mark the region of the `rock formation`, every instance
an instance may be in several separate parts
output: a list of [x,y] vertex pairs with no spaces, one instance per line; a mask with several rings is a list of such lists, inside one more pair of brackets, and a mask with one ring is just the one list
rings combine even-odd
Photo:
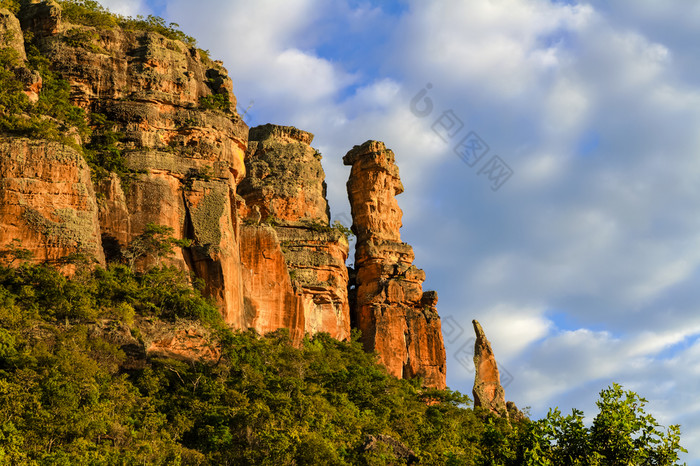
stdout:
[[4,8],[0,8],[0,40],[4,43],[6,48],[10,49],[15,56],[17,62],[12,71],[23,85],[25,94],[29,97],[30,101],[34,103],[38,100],[39,94],[42,87],[42,81],[38,72],[31,70],[25,66],[27,58],[24,42],[23,33],[20,22],[11,12]]
[[439,317],[435,308],[438,295],[434,292],[422,292],[425,273],[413,265],[414,255],[411,246],[400,241],[400,232],[402,212],[394,196],[404,192],[393,152],[377,141],[368,141],[348,152],[342,160],[352,167],[347,185],[353,221],[352,229],[356,236],[353,320],[362,333],[363,343],[367,351],[377,351],[380,360],[394,376],[407,378],[423,377],[427,385],[444,388],[446,375],[445,352]]
[[411,465],[419,463],[420,459],[416,456],[414,452],[402,443],[387,435],[380,434],[376,436],[372,435],[367,436],[362,447],[363,451],[376,451],[384,454],[386,459],[392,462],[388,464],[395,464],[390,460],[399,461],[403,464]]
[[24,46],[23,33],[18,19],[8,10],[0,7],[0,40],[2,40],[6,47],[8,47],[16,52],[19,58],[23,61],[27,58]]
[[[205,57],[195,48],[152,32],[130,31],[117,27],[102,29],[70,23],[61,16],[61,9],[56,2],[49,0],[27,4],[19,14],[22,26],[36,37],[42,53],[49,58],[55,71],[71,85],[71,101],[86,110],[96,122],[92,141],[76,141],[90,146],[108,133],[120,135],[114,148],[124,159],[123,176],[108,175],[89,188],[76,184],[63,183],[64,196],[46,204],[52,205],[84,195],[99,200],[99,223],[92,223],[110,249],[124,247],[150,223],[173,227],[176,237],[193,240],[193,246],[177,253],[170,263],[193,272],[206,283],[206,291],[221,307],[226,323],[243,328],[241,274],[238,247],[238,222],[235,205],[235,185],[245,176],[244,156],[247,145],[248,128],[236,114],[231,81],[223,67]],[[15,208],[15,214],[0,217],[0,225],[18,225],[23,214]],[[37,246],[36,241],[22,243],[42,260],[44,245]],[[201,102],[216,95],[224,105],[212,110]],[[91,179],[86,165],[78,168],[83,181]],[[102,248],[90,246],[100,261],[104,262]],[[72,252],[65,248],[54,251],[53,256]],[[54,180],[65,179],[56,166]],[[12,163],[6,152],[3,157],[5,164]],[[51,152],[50,145],[36,151]],[[136,266],[144,267],[151,264],[143,261]],[[37,154],[33,163],[43,163]],[[52,242],[36,237],[37,242]],[[0,238],[0,247],[8,242]],[[92,188],[98,195],[89,194]]]
[[[391,151],[375,141],[354,149],[343,160],[353,166],[349,186],[357,237],[356,286],[349,294],[348,241],[342,231],[331,226],[320,154],[310,146],[313,134],[288,126],[264,125],[249,130],[236,111],[236,100],[227,70],[190,44],[154,32],[126,29],[115,24],[99,28],[71,22],[54,0],[26,1],[17,15],[0,8],[0,47],[13,49],[16,56],[14,73],[32,102],[42,93],[42,75],[30,67],[22,38],[31,36],[40,53],[47,59],[53,73],[70,84],[70,102],[85,110],[92,133],[65,128],[65,143],[0,135],[0,262],[11,263],[6,252],[19,245],[33,253],[35,261],[57,264],[70,274],[76,266],[63,264],[78,252],[102,265],[123,258],[122,253],[151,223],[172,228],[175,238],[191,242],[164,261],[204,280],[206,293],[218,304],[225,322],[237,329],[255,328],[260,334],[286,327],[297,343],[304,335],[325,332],[343,341],[352,333],[349,295],[358,295],[352,314],[356,326],[363,331],[365,348],[377,351],[390,372],[399,377],[423,377],[426,386],[445,387],[445,356],[434,292],[422,293],[423,272],[412,265],[413,249],[400,241],[401,212],[394,198],[402,189]],[[214,358],[193,333],[181,332],[154,341],[150,352],[174,356],[195,345],[204,357]],[[132,263],[139,271],[161,261],[143,256]]]
[[500,382],[500,377],[496,360],[489,342],[481,326],[478,321],[473,320],[473,325],[476,335],[475,347],[474,351],[475,377],[473,390],[474,404],[475,407],[482,407],[490,411],[499,416],[507,418],[509,417],[505,399],[505,392]]
[[[251,129],[246,164],[247,175],[238,187],[238,193],[246,203],[241,214],[249,218],[251,224],[242,226],[241,254],[244,271],[245,314],[249,325],[261,332],[287,325],[295,341],[306,333],[328,332],[334,338],[344,340],[350,337],[350,317],[347,293],[348,274],[345,264],[348,254],[348,242],[343,234],[329,226],[329,209],[325,194],[324,172],[320,162],[320,154],[310,146],[313,134],[293,128],[268,124]],[[256,226],[262,217],[269,226]]]
[[75,150],[56,142],[37,141],[23,138],[0,139],[0,249],[19,240],[22,247],[33,252],[36,260],[48,262],[60,266],[63,259],[75,253],[88,254],[103,262],[103,257],[98,219],[98,206],[87,165],[82,156]]

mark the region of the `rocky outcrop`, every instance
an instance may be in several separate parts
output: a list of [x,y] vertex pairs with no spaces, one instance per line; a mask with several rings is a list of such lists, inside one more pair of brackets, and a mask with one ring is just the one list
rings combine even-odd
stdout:
[[304,335],[305,328],[300,296],[295,292],[275,229],[266,225],[244,225],[241,229],[241,259],[243,268],[244,309],[245,327],[255,329],[258,333],[263,334],[281,328],[288,328],[293,341],[298,342]]
[[[340,341],[351,337],[351,317],[362,331],[366,349],[376,350],[391,373],[401,377],[423,377],[427,386],[445,386],[445,356],[434,292],[422,292],[423,272],[412,265],[414,251],[400,240],[401,212],[394,197],[402,188],[392,154],[381,143],[371,142],[349,152],[344,161],[353,166],[349,187],[357,240],[355,288],[349,287],[348,241],[341,229],[331,227],[321,156],[311,145],[313,134],[289,126],[263,125],[250,130],[236,112],[236,100],[227,70],[190,44],[156,33],[119,27],[117,23],[100,28],[71,23],[55,0],[24,1],[17,19],[10,11],[0,10],[0,45],[17,50],[15,73],[31,100],[36,101],[42,91],[41,75],[27,66],[22,38],[26,33],[47,59],[53,73],[70,84],[70,101],[85,110],[93,133],[66,128],[67,144],[5,136],[0,137],[0,257],[10,264],[19,249],[28,249],[36,260],[59,264],[69,273],[76,268],[66,260],[93,256],[98,263],[124,259],[123,251],[153,223],[171,228],[176,239],[188,239],[190,244],[166,259],[143,256],[129,261],[138,271],[165,261],[204,281],[206,293],[216,301],[227,324],[236,329],[252,328],[263,333],[287,327],[295,343],[305,335],[326,332]],[[194,354],[207,360],[218,357],[199,334],[181,328],[138,347],[125,337],[124,349],[171,358]],[[351,316],[349,296],[356,300]]]
[[347,185],[353,221],[352,229],[356,236],[354,302],[352,311],[355,324],[362,332],[362,338],[366,351],[377,351],[380,360],[394,376],[407,378],[423,377],[427,386],[444,387],[446,374],[445,353],[439,317],[436,310],[437,296],[435,292],[422,292],[425,273],[413,265],[414,255],[411,247],[401,241],[399,232],[402,214],[395,197],[403,191],[393,152],[377,141],[369,141],[360,146],[356,146],[344,156],[344,163],[353,167]]
[[[290,329],[293,338],[325,331],[338,340],[350,337],[350,318],[347,294],[348,273],[345,264],[348,254],[348,242],[343,234],[329,226],[329,211],[325,193],[324,173],[320,161],[320,154],[310,146],[314,135],[292,127],[265,125],[251,129],[246,164],[247,177],[239,184],[238,192],[244,202],[241,212],[251,225],[266,223],[271,227],[244,227],[245,233],[241,241],[242,260],[246,274],[244,284],[246,300],[245,309],[248,325],[260,331],[265,327],[257,323],[270,321],[262,316],[276,315],[281,321],[295,323]],[[269,288],[277,291],[270,293],[249,281],[264,280],[258,273],[264,274],[267,267],[270,281]],[[293,305],[286,305],[291,298],[290,289],[294,296]],[[287,270],[283,277],[276,271]],[[277,264],[281,255],[283,263]],[[269,265],[261,268],[266,261]]]
[[56,142],[39,141],[21,138],[0,139],[0,250],[9,248],[13,242],[32,253],[35,260],[49,262],[70,271],[75,268],[65,261],[79,254],[95,257],[99,262],[104,263],[98,219],[98,208],[90,177],[90,172],[81,154],[71,148]]
[[210,330],[194,322],[176,322],[152,321],[148,319],[137,319],[129,325],[125,323],[111,320],[99,320],[87,327],[88,335],[91,339],[101,338],[117,346],[125,354],[125,360],[120,363],[121,369],[143,369],[147,364],[148,359],[157,358],[174,359],[190,363],[194,362],[215,363],[221,358],[221,351],[218,343]]
[[6,47],[8,47],[16,52],[20,60],[26,60],[26,55],[24,45],[23,33],[18,19],[7,9],[0,7],[0,42]]
[[58,33],[61,28],[61,8],[57,2],[53,0],[31,0],[23,5],[19,12],[19,18],[21,22],[22,29],[30,31],[38,37],[50,36]]
[[[206,283],[206,291],[220,306],[226,322],[237,327],[243,327],[243,302],[238,240],[238,221],[235,202],[236,185],[245,175],[244,159],[248,129],[236,113],[231,81],[223,67],[203,56],[196,48],[152,32],[131,31],[116,27],[101,29],[73,24],[61,17],[60,8],[53,0],[28,4],[21,12],[22,25],[36,36],[42,51],[51,61],[56,72],[71,84],[71,100],[91,113],[95,128],[92,141],[82,141],[98,152],[100,141],[108,134],[119,135],[108,156],[114,156],[116,150],[125,161],[121,178],[113,174],[99,181],[95,189],[100,197],[99,226],[105,248],[113,250],[125,247],[151,223],[172,227],[176,238],[192,239],[192,247],[177,251],[171,263],[192,272]],[[213,108],[205,103],[217,95],[218,108]],[[141,260],[136,267],[150,266],[149,260]]]
[[[481,326],[477,320],[472,321],[476,337],[474,352],[475,378],[473,390],[474,402],[474,407],[482,407],[499,416],[509,418],[509,410],[506,405],[505,396],[505,392],[500,382],[500,377],[495,357],[490,344]],[[513,411],[514,404],[510,411]]]
[[381,455],[384,459],[392,461],[388,464],[395,464],[394,461],[399,461],[403,464],[411,465],[419,463],[420,459],[415,455],[414,451],[408,448],[407,446],[388,435],[378,434],[377,436],[371,435],[367,436],[361,450],[368,452],[375,452]]
[[258,206],[263,219],[274,219],[275,223],[294,222],[315,222],[328,225],[329,219],[329,208],[326,198],[325,175],[320,161],[322,155],[310,146],[314,136],[310,133],[293,127],[268,124],[249,129],[249,146],[246,158],[246,169],[248,174],[238,187],[238,192],[245,200],[248,207]]
[[19,20],[8,10],[0,7],[0,48],[9,48],[15,56],[16,62],[13,71],[16,76],[23,86],[25,94],[27,95],[31,102],[35,103],[39,97],[39,93],[42,87],[42,80],[38,72],[31,70],[25,66],[27,58],[24,42],[23,32]]

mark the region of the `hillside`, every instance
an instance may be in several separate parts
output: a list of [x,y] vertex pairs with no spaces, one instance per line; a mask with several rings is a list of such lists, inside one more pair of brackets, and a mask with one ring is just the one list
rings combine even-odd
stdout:
[[[650,464],[673,464],[679,451],[677,426],[662,431],[641,411],[642,399],[615,386],[601,393],[604,411],[624,413],[623,420],[603,417],[589,432],[576,412],[564,418],[555,411],[544,421],[531,422],[504,399],[488,342],[478,324],[477,375],[482,361],[493,360],[492,377],[475,383],[476,409],[469,398],[446,388],[446,360],[435,291],[422,291],[425,273],[414,265],[414,250],[400,239],[402,213],[395,198],[403,189],[393,152],[379,141],[368,141],[349,149],[342,161],[352,168],[347,186],[353,225],[331,225],[320,153],[312,147],[313,135],[296,127],[268,124],[249,129],[237,112],[233,84],[224,66],[197,47],[195,40],[159,18],[126,18],[113,15],[91,0],[0,0],[0,389],[0,464],[563,464],[600,456],[602,465],[643,458]],[[346,267],[349,234],[357,235],[354,266]],[[481,404],[486,392],[500,396],[498,405]]]

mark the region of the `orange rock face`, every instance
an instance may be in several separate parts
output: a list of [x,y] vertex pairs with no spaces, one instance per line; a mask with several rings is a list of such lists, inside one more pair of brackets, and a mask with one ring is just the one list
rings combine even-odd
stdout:
[[[51,0],[32,4],[22,12],[21,25],[41,38],[42,52],[48,56],[56,72],[70,83],[72,102],[109,123],[108,129],[122,135],[116,144],[132,174],[127,183],[112,174],[98,183],[96,189],[101,198],[97,228],[108,253],[125,247],[151,223],[172,227],[176,238],[192,239],[192,247],[179,250],[169,262],[205,280],[207,293],[220,305],[225,321],[236,327],[243,326],[243,300],[238,238],[238,219],[235,203],[236,184],[245,176],[244,156],[247,145],[248,128],[236,113],[231,80],[222,66],[202,56],[197,49],[155,33],[127,31],[120,28],[100,29],[70,23],[61,17],[61,7]],[[77,31],[89,38],[89,45],[64,39]],[[221,104],[213,110],[201,103],[217,95]],[[148,260],[142,260],[135,265],[140,268],[152,265]],[[94,137],[99,138],[104,129],[97,126]],[[89,180],[89,170],[83,166],[84,174]]]
[[400,241],[400,230],[402,213],[394,196],[404,191],[393,154],[382,142],[370,141],[355,147],[343,158],[345,164],[353,167],[347,184],[353,219],[353,231],[357,237],[355,257],[355,278],[352,310],[357,327],[361,330],[364,345],[367,351],[377,351],[380,360],[394,376],[407,378],[423,377],[425,385],[441,388],[445,387],[446,370],[445,353],[439,317],[435,308],[438,295],[434,292],[422,292],[425,273],[411,264],[414,258],[412,247]]
[[258,333],[263,334],[282,328],[288,328],[293,341],[299,342],[304,335],[304,318],[301,306],[301,296],[295,293],[275,229],[269,226],[253,225],[244,225],[241,229],[241,259],[243,270],[245,327],[255,329]]
[[[286,322],[294,322],[295,326],[290,328],[293,337],[325,332],[338,339],[344,340],[350,337],[350,316],[347,292],[348,274],[345,264],[348,254],[348,242],[344,235],[329,226],[328,205],[325,196],[324,174],[318,153],[310,145],[314,135],[292,127],[265,125],[251,129],[249,149],[246,158],[247,177],[238,186],[238,193],[245,202],[244,213],[250,223],[270,222],[276,239],[267,241],[264,251],[269,251],[269,257],[281,257],[283,261],[279,266],[269,267],[268,275],[272,281],[283,280],[277,276],[277,269],[285,269],[284,287],[288,280],[296,300],[293,305],[284,309],[284,303],[289,299],[288,292],[268,296],[264,288],[256,302],[262,305],[246,303],[246,316],[253,312],[255,322],[265,321],[261,314],[270,314],[269,309],[280,309],[280,318]],[[243,239],[241,245],[245,279],[246,299],[250,298],[248,292],[256,288],[247,281],[263,279],[249,272],[249,266],[265,275],[265,269],[246,262],[246,258],[251,257],[250,247],[259,247],[258,243]],[[269,233],[263,234],[258,227],[257,234],[272,237]],[[260,332],[263,327],[258,324],[253,326]]]
[[263,219],[274,218],[276,222],[316,222],[329,224],[329,209],[325,194],[325,175],[320,162],[321,156],[309,145],[313,139],[312,134],[293,127],[268,124],[251,128],[249,135],[249,146],[246,158],[247,175],[238,187],[238,194],[244,198],[249,209],[258,205]]
[[473,389],[474,405],[483,407],[500,416],[508,418],[508,411],[506,407],[505,394],[504,390],[500,382],[500,377],[495,357],[490,344],[481,326],[478,321],[473,320],[473,325],[476,336],[474,355],[475,372],[475,380]]
[[[197,361],[216,362],[220,356],[220,352],[218,348],[211,343],[210,336],[195,328],[181,329],[169,332],[168,334],[155,336],[154,338],[145,349],[146,355],[150,357],[156,357],[176,359],[188,361]],[[166,333],[159,329],[161,334]]]
[[[97,203],[90,178],[90,172],[82,156],[74,150],[59,143],[16,138],[0,138],[0,250],[8,248],[13,242],[32,252],[36,261],[45,261],[61,266],[64,259],[76,253],[91,255],[104,264],[100,238]],[[66,271],[71,271],[73,266],[63,266]]]
[[[264,125],[250,130],[237,114],[232,82],[224,68],[185,43],[151,32],[96,28],[69,23],[54,0],[33,0],[22,8],[19,23],[12,13],[0,9],[0,39],[18,51],[16,74],[30,99],[36,100],[42,91],[42,76],[24,66],[23,32],[30,32],[55,73],[70,84],[70,99],[91,117],[92,135],[83,140],[77,131],[67,130],[73,141],[98,158],[108,156],[112,172],[99,169],[92,173],[82,154],[60,143],[0,136],[0,258],[12,263],[12,248],[30,249],[36,260],[60,264],[77,252],[94,257],[101,264],[119,257],[150,223],[171,227],[176,239],[189,239],[192,246],[180,249],[165,261],[205,281],[205,292],[217,302],[226,323],[236,329],[255,328],[260,334],[286,327],[296,342],[305,335],[326,332],[340,341],[351,337],[351,317],[363,332],[365,348],[376,351],[391,373],[400,377],[423,377],[426,385],[445,387],[445,356],[437,311],[437,294],[421,291],[425,273],[413,266],[413,249],[400,240],[401,212],[394,197],[403,190],[392,154],[382,143],[370,142],[349,152],[344,161],[353,167],[349,187],[357,244],[353,289],[349,292],[348,241],[344,234],[328,224],[330,216],[320,153],[311,147],[313,134],[288,126]],[[135,361],[147,354],[170,357],[216,359],[218,352],[206,346],[206,335],[177,328],[162,335],[138,348],[125,332],[120,333],[126,347],[135,348]],[[133,262],[140,271],[161,260],[145,257]],[[75,265],[63,267],[70,274]],[[355,301],[351,316],[350,297]]]

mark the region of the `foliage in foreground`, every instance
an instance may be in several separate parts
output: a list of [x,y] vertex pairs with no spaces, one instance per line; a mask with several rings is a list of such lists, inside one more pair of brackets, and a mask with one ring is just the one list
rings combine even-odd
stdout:
[[[644,400],[616,385],[601,392],[600,413],[590,428],[584,427],[580,411],[564,417],[555,409],[544,420],[509,424],[484,412],[467,408],[468,398],[456,392],[420,389],[420,383],[393,379],[357,341],[339,342],[322,333],[294,348],[284,330],[260,338],[252,333],[234,333],[223,326],[214,306],[188,285],[188,279],[175,269],[160,266],[140,275],[122,264],[81,272],[70,280],[44,265],[23,265],[17,268],[0,268],[0,465],[21,464],[339,464],[400,464],[390,447],[364,450],[367,435],[388,435],[410,447],[423,464],[531,465],[592,464],[608,465],[629,464],[672,465],[679,459],[678,428],[673,425],[665,434],[642,409]],[[91,332],[95,318],[126,322],[138,337],[138,316],[171,320],[183,318],[202,320],[214,330],[223,352],[217,364],[150,359],[143,369],[123,370],[126,356],[121,349]]]

